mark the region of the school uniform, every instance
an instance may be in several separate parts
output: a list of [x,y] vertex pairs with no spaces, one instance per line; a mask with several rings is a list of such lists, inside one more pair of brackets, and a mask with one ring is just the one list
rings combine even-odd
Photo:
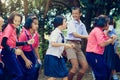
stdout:
[[[120,65],[118,64],[120,64],[119,60],[120,62],[119,57],[116,53],[117,43],[118,43],[116,39],[114,42],[114,44],[110,44],[106,46],[104,52],[104,56],[106,60],[108,67],[112,70],[120,71]],[[112,35],[116,35],[115,28],[114,30],[113,25],[110,25],[109,28],[109,30],[108,34],[111,38]],[[117,65],[117,66],[116,67],[116,65]]]
[[1,44],[3,33],[4,32],[0,31],[0,62],[1,60],[1,54],[2,48]]
[[53,47],[51,44],[51,42],[62,43],[62,38],[61,34],[62,32],[57,28],[53,31],[52,32],[50,36],[49,42],[49,46],[46,52],[45,58],[44,61],[44,73],[46,76],[58,78],[62,78],[67,76],[68,75],[68,71],[63,57],[62,58],[63,49],[64,51],[64,46],[57,47]]
[[[8,79],[6,80],[22,80],[22,76],[23,76],[19,63],[14,52],[16,50],[14,50],[16,47],[16,36],[17,38],[16,34],[16,30],[12,24],[7,24],[9,25],[5,28],[3,36],[2,43],[1,43],[3,47],[1,54],[3,55],[2,58],[3,63],[4,61],[5,66],[4,71],[5,69],[5,79],[7,76]],[[6,42],[6,43],[3,41],[4,39]],[[6,40],[7,38],[7,42]]]
[[[31,46],[29,45],[21,46],[21,48],[23,51],[25,55],[32,63],[32,67],[29,69],[25,66],[25,62],[24,61],[21,57],[22,56],[18,56],[18,58],[22,66],[22,71],[24,75],[24,80],[34,80],[35,72],[35,68],[36,58],[34,50],[33,51],[34,48],[39,46],[39,35],[36,31],[32,37],[32,35],[29,30],[27,30],[23,28],[22,32],[20,33],[19,40],[21,42],[28,41],[28,38],[29,36],[29,40],[30,39],[34,38],[35,41],[34,42]],[[27,38],[27,34],[28,36]],[[32,45],[32,49],[31,47]]]
[[95,80],[109,80],[110,75],[110,71],[109,67],[108,67],[104,57],[103,55],[104,49],[104,47],[102,47],[98,44],[100,44],[107,40],[108,38],[104,33],[102,29],[98,27],[95,27],[91,32],[89,35],[86,49],[86,56],[88,63],[91,67],[95,76]]
[[3,34],[1,30],[0,32],[0,80],[3,80],[4,73],[3,69],[4,67],[4,63],[2,62],[1,55],[2,48],[1,44],[2,36]]

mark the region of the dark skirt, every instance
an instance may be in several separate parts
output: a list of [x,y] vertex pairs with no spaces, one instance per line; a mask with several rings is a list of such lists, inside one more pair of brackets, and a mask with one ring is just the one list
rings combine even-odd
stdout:
[[68,71],[66,65],[66,64],[63,58],[59,58],[55,56],[49,55],[45,55],[44,66],[44,73],[46,76],[58,78],[62,78],[68,76]]
[[87,52],[86,54],[86,58],[89,65],[90,65],[95,76],[95,80],[109,80],[111,70],[108,68],[107,64],[104,59],[104,56],[102,55],[91,52]]
[[29,51],[23,51],[25,55],[32,63],[32,67],[29,69],[25,66],[25,62],[21,56],[18,56],[18,59],[21,65],[22,71],[24,75],[24,80],[34,80],[35,72],[35,68],[36,58],[33,52],[31,51],[27,52]]
[[[23,80],[23,74],[21,70],[21,67],[18,60],[17,59],[15,53],[12,51],[8,52],[8,51],[4,49],[3,48],[1,53],[3,56],[2,57],[2,61],[3,61],[5,65],[4,70],[4,76],[5,80]],[[0,78],[0,80],[1,80],[1,79]],[[4,80],[4,79],[3,78],[3,80]]]
[[119,56],[115,53],[114,46],[115,45],[110,44],[109,45],[105,47],[104,53],[104,57],[106,61],[108,66],[111,70],[115,69],[116,71],[120,71],[120,61]]

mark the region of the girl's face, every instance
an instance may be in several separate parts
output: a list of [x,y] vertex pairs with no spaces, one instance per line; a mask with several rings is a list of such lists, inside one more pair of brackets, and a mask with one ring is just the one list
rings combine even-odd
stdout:
[[15,14],[13,21],[13,24],[16,29],[20,24],[21,22],[21,17],[20,16],[16,16]]
[[37,19],[34,19],[32,23],[32,29],[36,31],[38,29],[38,25],[39,23]]
[[67,25],[66,20],[65,18],[63,21],[63,29],[66,29]]
[[104,28],[104,30],[108,30],[109,28],[109,23],[107,23],[107,24]]

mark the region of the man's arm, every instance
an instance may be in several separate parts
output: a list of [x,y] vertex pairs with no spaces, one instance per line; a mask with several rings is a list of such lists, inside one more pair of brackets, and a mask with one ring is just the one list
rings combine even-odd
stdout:
[[75,38],[88,38],[88,35],[81,35],[75,32],[72,33]]

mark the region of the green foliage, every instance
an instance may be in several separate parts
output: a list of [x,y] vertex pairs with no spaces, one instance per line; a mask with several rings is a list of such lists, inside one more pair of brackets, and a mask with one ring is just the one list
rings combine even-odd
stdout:
[[[39,51],[40,57],[43,61],[44,56],[48,47],[48,42],[47,39],[45,44],[41,43],[40,44]],[[44,48],[43,48],[40,46],[44,46]],[[45,53],[43,53],[44,51]]]
[[[52,23],[53,20],[56,15],[63,15],[65,16],[69,14],[71,10],[71,7],[75,5],[72,1],[81,2],[79,3],[82,9],[83,14],[82,19],[82,20],[85,24],[87,28],[88,31],[92,30],[91,29],[91,25],[93,18],[101,14],[105,14],[108,15],[110,14],[114,16],[117,21],[120,17],[120,0],[50,0],[52,1],[49,6],[48,9],[46,17],[45,15],[44,17],[45,11],[47,9],[46,6],[48,0],[28,0],[28,5],[25,5],[27,8],[28,6],[28,14],[33,13],[35,13],[37,16],[39,20],[39,29],[38,31],[41,36],[40,41],[41,39],[40,48],[40,55],[45,54],[46,50],[48,46],[48,41],[44,39],[44,34],[50,34],[53,29],[54,29]],[[1,5],[0,10],[2,14],[3,17],[4,15],[4,17],[9,15],[12,11],[17,10],[21,13],[23,14],[24,12],[24,4],[24,0],[5,0],[5,2],[1,4],[0,5]],[[120,27],[119,22],[117,22],[117,23]],[[66,33],[66,31],[62,31],[64,32],[65,35]]]

